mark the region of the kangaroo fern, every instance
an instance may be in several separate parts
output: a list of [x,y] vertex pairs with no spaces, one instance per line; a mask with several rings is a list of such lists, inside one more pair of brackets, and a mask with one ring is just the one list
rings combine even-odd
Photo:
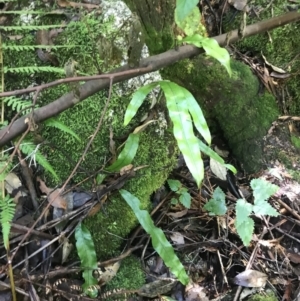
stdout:
[[1,211],[0,214],[0,218],[2,230],[2,234],[5,248],[8,249],[9,247],[9,236],[11,225],[12,220],[14,216],[15,210],[15,204],[12,198],[10,198],[7,194],[4,198],[0,195],[0,207]]

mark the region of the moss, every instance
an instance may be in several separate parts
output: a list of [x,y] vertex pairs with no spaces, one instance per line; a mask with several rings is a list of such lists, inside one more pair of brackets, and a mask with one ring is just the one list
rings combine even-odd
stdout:
[[300,138],[294,135],[291,135],[291,141],[294,146],[299,149],[300,149]]
[[[115,32],[110,21],[103,24],[99,18],[90,14],[86,18],[82,15],[82,20],[77,22],[70,22],[66,28],[55,38],[55,45],[67,46],[62,48],[54,48],[50,51],[55,55],[58,61],[59,73],[51,69],[50,62],[42,62],[38,57],[35,51],[24,51],[19,56],[13,51],[7,51],[4,56],[6,67],[43,66],[49,66],[48,72],[37,72],[30,76],[26,73],[8,74],[6,78],[6,87],[12,90],[18,88],[29,86],[34,81],[39,84],[56,80],[64,76],[64,64],[71,58],[78,62],[77,74],[97,74],[99,65],[102,72],[106,70],[108,59],[106,52],[105,57],[100,57],[103,36],[112,38],[110,42],[117,40],[120,31]],[[101,117],[108,95],[108,91],[101,91],[59,115],[57,119],[75,132],[81,139],[81,143],[68,134],[56,129],[39,125],[39,134],[45,142],[40,149],[43,153],[59,176],[62,182],[66,180],[82,155],[91,136],[95,131]],[[150,103],[146,100],[128,127],[123,126],[124,115],[131,96],[125,83],[114,86],[108,109],[105,115],[100,128],[89,150],[72,180],[76,184],[90,176],[89,182],[79,184],[83,189],[90,190],[98,170],[109,164],[107,162],[112,155],[109,150],[110,146],[110,132],[112,132],[116,148],[120,147],[126,138],[140,123],[141,117],[149,111]],[[136,172],[136,176],[123,187],[140,199],[143,208],[151,208],[150,195],[163,184],[176,163],[177,150],[173,136],[166,131],[161,136],[157,131],[160,125],[156,122],[148,126],[141,135],[139,148],[133,165],[145,167]],[[93,236],[98,256],[104,258],[119,253],[118,249],[124,238],[137,223],[135,216],[117,192],[110,196],[102,212],[91,218],[86,223]],[[38,104],[42,106],[60,97],[70,90],[69,85],[60,85],[43,91],[39,93]],[[24,32],[23,38],[17,42],[6,41],[8,44],[35,45],[36,41],[35,35]],[[37,26],[43,23],[60,24],[65,15],[51,18],[41,17],[36,22]],[[46,173],[46,181],[48,186],[58,185],[51,175]],[[113,58],[114,64],[109,60],[109,68],[117,67],[117,61]],[[164,114],[164,105],[160,109],[158,103],[155,108],[158,112]]]
[[271,291],[270,291],[266,293],[265,292],[260,294],[258,293],[251,296],[248,300],[251,301],[276,301],[278,300],[274,293]]
[[140,260],[134,256],[130,256],[130,257],[125,258],[122,262],[119,270],[117,274],[106,286],[105,292],[106,291],[110,291],[114,289],[118,289],[133,290],[139,289],[145,282],[145,274],[144,274]]
[[266,92],[259,94],[259,83],[256,77],[252,73],[249,67],[240,62],[232,60],[231,63],[233,74],[230,79],[224,67],[218,62],[212,59],[201,56],[189,62],[189,64],[185,61],[180,62],[169,68],[164,69],[163,75],[168,78],[187,88],[192,93],[199,103],[205,114],[206,119],[209,123],[210,129],[216,129],[221,128],[235,156],[242,162],[245,169],[250,172],[256,171],[263,167],[264,154],[263,149],[263,138],[266,134],[272,123],[279,116],[279,111],[274,97]]
[[[300,67],[300,58],[298,55],[298,50],[300,46],[299,22],[295,22],[290,24],[280,27],[268,32],[245,38],[237,43],[238,49],[242,52],[249,52],[256,56],[261,56],[262,53],[269,63],[277,67],[282,68],[287,72],[291,73],[291,76],[285,80],[277,80],[280,88],[280,93],[286,86],[288,94],[283,101],[282,105],[293,115],[299,115],[300,111],[300,75],[298,71]],[[247,17],[247,25],[255,23],[259,21],[271,18],[274,16],[278,16],[286,13],[286,4],[284,1],[278,0],[273,1],[271,7],[268,6],[269,2],[268,0],[256,0],[251,2],[252,5],[258,7],[269,7],[268,9],[264,9],[259,15],[259,19],[256,17]],[[237,17],[234,23],[230,24],[230,27],[226,28],[226,31],[237,28],[241,17]]]
[[286,153],[284,150],[280,150],[277,155],[279,162],[283,163],[288,172],[292,177],[295,181],[300,182],[300,171],[294,166],[296,165],[298,166],[300,162],[299,155],[296,154],[292,155],[290,153]]
[[[138,171],[135,178],[130,180],[123,188],[129,191],[137,197],[141,202],[141,209],[150,209],[149,195],[159,188],[166,180],[169,174],[177,163],[176,155],[177,151],[174,148],[174,139],[171,134],[165,133],[165,137],[159,137],[155,131],[154,127],[146,132],[142,133],[139,149],[133,163],[136,166],[148,166]],[[122,238],[129,234],[132,228],[138,223],[131,209],[118,193],[114,193],[109,199],[104,211],[99,213],[95,216],[88,219],[85,223],[92,233],[95,244],[97,254],[101,259],[108,255],[114,255],[118,253],[118,249],[123,240]]]

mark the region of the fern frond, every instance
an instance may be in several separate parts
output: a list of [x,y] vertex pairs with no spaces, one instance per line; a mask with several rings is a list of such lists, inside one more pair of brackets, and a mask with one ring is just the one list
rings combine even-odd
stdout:
[[65,72],[63,68],[58,68],[49,66],[37,67],[33,67],[29,66],[31,67],[26,67],[10,68],[4,67],[4,73],[9,73],[7,72],[16,73],[20,73],[27,74],[37,72],[51,72],[65,75]]
[[2,47],[3,50],[18,51],[23,51],[30,50],[41,49],[48,47],[51,47],[52,50],[64,48],[64,49],[71,48],[69,49],[79,47],[78,45],[67,45],[69,46],[61,45],[53,45],[49,46],[41,45],[13,45],[3,44]]
[[[23,115],[29,113],[31,110],[32,102],[18,98],[14,96],[9,96],[11,97],[5,97],[3,100],[6,105],[10,107],[14,110],[18,112],[22,110],[24,110],[23,112],[22,113]],[[25,110],[23,109],[27,109]]]
[[33,160],[34,164],[37,162],[46,170],[52,174],[56,180],[59,180],[59,178],[52,166],[48,161],[41,153],[39,150],[39,146],[29,142],[25,143],[22,143],[20,146],[21,151],[25,154],[27,155],[26,159],[30,158],[30,164]]
[[5,248],[8,249],[9,243],[9,237],[11,225],[11,223],[13,219],[15,211],[15,205],[14,200],[7,195],[3,199],[1,195],[0,198],[0,208],[1,210],[0,215],[0,219],[2,230],[3,239]]
[[37,30],[41,30],[46,29],[44,30],[56,28],[66,27],[66,25],[25,25],[27,26],[21,25],[23,26],[0,26],[0,31],[2,30],[7,32],[8,31],[28,31]]
[[63,123],[54,118],[50,118],[44,122],[45,125],[50,127],[54,127],[62,131],[71,135],[77,140],[80,142],[81,142],[81,140],[77,134],[67,126]]

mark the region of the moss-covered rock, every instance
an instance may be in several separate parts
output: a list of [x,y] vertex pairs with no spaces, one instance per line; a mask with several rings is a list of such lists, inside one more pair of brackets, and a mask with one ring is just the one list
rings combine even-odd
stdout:
[[[71,58],[78,63],[76,67],[77,75],[87,74],[92,75],[117,67],[120,60],[115,57],[109,57],[108,52],[103,49],[103,36],[107,38],[110,48],[114,48],[113,42],[117,39],[121,31],[113,28],[111,20],[103,22],[98,15],[81,16],[80,21],[70,22],[54,40],[55,47],[51,48],[51,53],[56,57],[57,66],[53,66],[50,61],[42,61],[32,48],[23,51],[22,55],[16,56],[16,52],[10,50],[4,55],[6,67],[47,67],[46,71],[39,70],[28,76],[28,72],[10,73],[6,80],[6,88],[11,89],[24,88],[35,82],[39,84],[53,81],[64,77],[64,65]],[[62,182],[66,180],[83,154],[87,144],[97,127],[104,111],[105,105],[108,100],[108,91],[102,91],[77,104],[55,118],[79,135],[81,141],[76,140],[73,136],[63,131],[40,124],[38,131],[32,136],[39,136],[39,142],[44,141],[40,148],[41,152],[45,155]],[[160,121],[150,124],[141,134],[139,147],[133,163],[135,167],[143,166],[136,174],[135,178],[130,181],[123,187],[140,199],[143,208],[150,209],[150,195],[163,184],[176,163],[177,150],[175,141],[172,134],[167,130],[168,124],[164,102],[155,106],[153,113],[155,119]],[[81,187],[88,190],[92,188],[97,172],[102,168],[109,165],[112,154],[112,139],[115,143],[115,150],[119,153],[125,140],[141,122],[142,117],[149,112],[150,101],[146,100],[136,116],[128,126],[124,127],[123,123],[125,111],[130,100],[132,91],[128,90],[126,83],[122,83],[114,86],[107,110],[103,116],[100,128],[90,147],[72,180],[77,184],[88,177],[88,181],[81,183]],[[94,238],[97,253],[102,259],[117,253],[124,238],[137,223],[134,214],[117,192],[109,196],[104,209],[86,222]],[[70,84],[56,86],[42,91],[38,95],[37,103],[41,106],[51,102],[70,91]],[[18,41],[7,40],[7,45],[37,45],[36,33],[24,32],[24,37]],[[59,15],[55,16],[41,16],[35,23],[40,24],[61,24],[63,20],[69,22],[68,15]],[[50,173],[46,173],[46,183],[50,186],[58,184]]]
[[142,287],[145,282],[145,277],[140,260],[134,256],[131,256],[124,259],[121,263],[120,269],[117,274],[105,287],[105,291],[110,291],[114,289],[131,290],[136,290]]
[[[271,31],[245,38],[240,41],[236,45],[241,52],[247,52],[259,57],[263,54],[267,61],[274,66],[284,69],[287,72],[291,73],[291,76],[286,79],[278,80],[278,87],[279,104],[292,115],[299,115],[300,109],[300,75],[298,71],[300,67],[300,58],[298,54],[298,50],[300,46],[299,26],[299,22],[295,22],[275,29]],[[253,14],[247,17],[247,25],[251,24],[267,19],[287,13],[287,7],[289,3],[279,0],[272,1],[272,5],[269,0],[257,0],[251,1],[251,5],[257,9],[261,9],[260,13],[256,16]],[[226,31],[238,27],[242,17],[239,13],[233,22],[226,27]],[[286,92],[282,93],[283,89]]]
[[238,61],[232,60],[231,63],[233,74],[230,79],[224,67],[216,61],[203,56],[186,62],[182,61],[169,68],[164,69],[163,75],[168,78],[188,88],[193,94],[203,109],[211,129],[216,130],[221,129],[228,141],[233,153],[242,163],[245,169],[250,172],[255,172],[262,168],[265,160],[263,146],[263,139],[274,120],[276,120],[279,114],[275,98],[267,92],[259,93],[259,81],[252,73],[249,67]]
[[[155,132],[155,128],[142,134],[139,149],[133,163],[136,166],[147,166],[136,173],[136,177],[130,180],[123,188],[129,191],[141,200],[141,209],[149,209],[151,205],[149,201],[149,196],[165,182],[176,163],[176,154],[177,152],[172,134],[167,133],[162,137]],[[103,212],[98,213],[97,215],[86,220],[86,224],[92,233],[96,248],[97,253],[102,259],[107,255],[112,255],[118,253],[118,248],[123,241],[123,239],[133,228],[137,223],[136,219],[131,209],[116,191],[109,199]]]
[[248,300],[251,301],[277,301],[278,299],[272,291],[268,291],[267,293],[265,292],[255,294],[251,296]]

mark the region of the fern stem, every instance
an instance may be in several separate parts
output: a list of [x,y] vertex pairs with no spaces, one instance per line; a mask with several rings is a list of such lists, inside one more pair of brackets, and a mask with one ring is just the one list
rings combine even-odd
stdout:
[[11,289],[13,300],[13,301],[17,301],[15,288],[14,277],[13,273],[12,266],[11,258],[9,254],[9,247],[7,250],[7,257],[8,261],[7,259],[8,264],[9,276],[10,281]]

